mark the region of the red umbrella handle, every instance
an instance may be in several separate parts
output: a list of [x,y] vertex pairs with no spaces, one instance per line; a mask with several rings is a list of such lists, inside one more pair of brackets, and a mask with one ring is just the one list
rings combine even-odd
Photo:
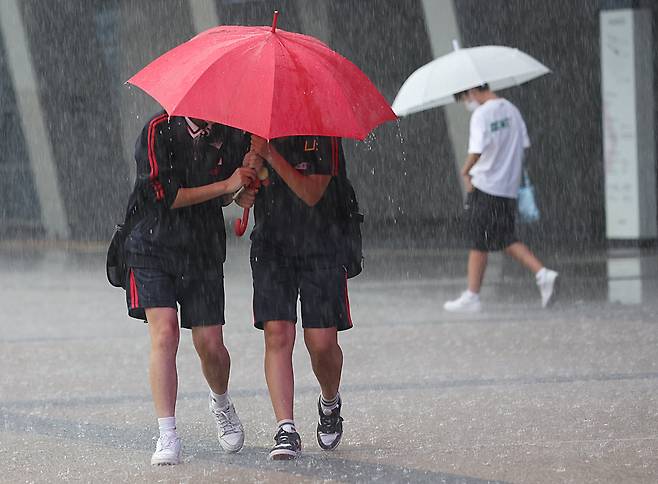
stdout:
[[249,217],[249,213],[250,209],[248,208],[244,208],[243,215],[241,219],[236,219],[234,223],[234,230],[235,234],[239,237],[243,236],[246,231],[248,224]]

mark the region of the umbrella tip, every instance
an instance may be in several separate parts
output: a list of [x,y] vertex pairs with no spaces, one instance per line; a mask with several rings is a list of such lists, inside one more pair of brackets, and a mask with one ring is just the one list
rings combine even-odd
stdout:
[[453,39],[452,42],[453,49],[456,51],[460,49],[460,45],[458,40],[457,39]]
[[277,10],[275,10],[273,14],[273,20],[271,32],[275,32],[277,24],[278,14],[279,16],[279,11]]

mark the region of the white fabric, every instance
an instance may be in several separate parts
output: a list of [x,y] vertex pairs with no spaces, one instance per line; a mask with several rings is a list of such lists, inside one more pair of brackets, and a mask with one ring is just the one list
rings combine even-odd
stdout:
[[223,394],[218,394],[211,390],[210,391],[210,395],[212,402],[217,409],[224,409],[228,407],[230,403],[228,396],[228,391]]
[[174,416],[170,417],[158,418],[159,431],[161,435],[165,433],[170,432],[176,433],[176,418]]
[[202,128],[192,121],[192,119],[188,117],[184,117],[188,126],[188,132],[193,139],[196,139],[201,136],[206,136],[210,131],[210,130],[215,123],[211,122],[207,122],[206,127]]
[[404,116],[417,112],[454,102],[454,94],[486,84],[494,91],[524,83],[550,72],[548,68],[532,57],[517,49],[501,46],[481,46],[477,47],[460,49],[438,58],[421,67],[411,74],[399,90],[392,107],[397,116]]
[[468,153],[473,154],[480,154],[480,158],[471,169],[469,173],[472,177],[471,183],[481,191],[492,195],[510,198],[517,198],[521,177],[524,148],[528,148],[530,144],[526,126],[518,109],[510,102],[502,98],[498,98],[487,101],[473,112],[470,122],[470,131]]

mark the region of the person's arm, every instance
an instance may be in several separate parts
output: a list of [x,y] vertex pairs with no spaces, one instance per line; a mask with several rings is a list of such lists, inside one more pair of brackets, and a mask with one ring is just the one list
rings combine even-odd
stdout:
[[171,158],[170,135],[170,120],[166,113],[161,113],[150,120],[144,127],[140,136],[137,141],[135,151],[135,158],[137,166],[137,177],[136,184],[143,193],[145,198],[156,204],[161,204],[170,209],[175,209],[201,203],[222,195],[235,192],[242,186],[251,182],[257,176],[252,168],[242,167],[234,172],[232,176],[225,180],[198,187],[188,188],[181,186],[180,179],[180,174]]
[[479,159],[482,154],[476,153],[469,153],[467,157],[466,161],[461,171],[461,175],[464,182],[466,191],[471,193],[474,189],[474,188],[471,182],[472,177],[469,172]]
[[472,177],[469,172],[478,161],[481,155],[487,147],[491,140],[489,132],[480,110],[476,110],[471,117],[469,125],[469,137],[468,154],[465,162],[460,174],[463,180],[466,192],[471,192],[475,189],[472,183]]
[[275,147],[262,138],[252,135],[252,149],[267,161],[294,193],[309,206],[315,206],[323,196],[326,189],[331,179],[331,175],[319,174],[303,175],[287,162],[283,156],[277,151]]
[[170,207],[171,209],[175,209],[189,206],[205,202],[214,198],[224,195],[229,195],[233,193],[243,186],[251,183],[256,178],[256,173],[252,168],[240,167],[227,180],[215,182],[207,185],[190,188],[179,188],[174,201]]

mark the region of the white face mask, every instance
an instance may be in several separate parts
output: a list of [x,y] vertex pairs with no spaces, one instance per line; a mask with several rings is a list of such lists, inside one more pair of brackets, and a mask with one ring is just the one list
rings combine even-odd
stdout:
[[471,99],[467,99],[464,103],[465,107],[467,111],[472,112],[476,110],[480,105],[477,101]]

